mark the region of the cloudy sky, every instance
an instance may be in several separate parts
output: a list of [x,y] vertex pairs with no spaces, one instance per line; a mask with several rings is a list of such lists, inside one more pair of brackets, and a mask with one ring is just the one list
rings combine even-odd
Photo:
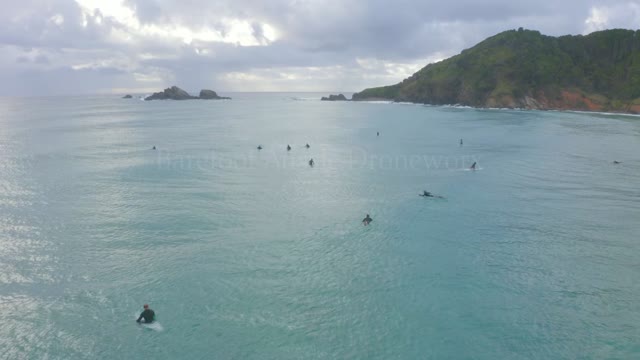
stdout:
[[189,90],[209,88],[219,91],[357,91],[366,87],[390,84],[400,81],[428,63],[444,59],[500,31],[522,27],[539,30],[548,35],[581,34],[608,28],[640,29],[640,1],[590,0],[438,0],[79,0],[18,0],[3,2],[0,14],[0,95],[33,95],[147,92],[175,84]]

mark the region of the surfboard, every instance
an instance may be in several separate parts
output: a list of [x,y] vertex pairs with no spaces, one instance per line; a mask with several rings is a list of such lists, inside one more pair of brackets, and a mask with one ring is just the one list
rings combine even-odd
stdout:
[[[157,315],[155,316],[156,320],[152,323],[146,323],[144,322],[136,323],[142,327],[142,328],[160,332],[164,330],[164,329],[161,324],[157,320]],[[135,314],[133,319],[137,320],[139,316],[139,314]]]
[[160,332],[164,330],[162,326],[158,321],[154,321],[153,323],[140,323],[143,328],[155,331]]

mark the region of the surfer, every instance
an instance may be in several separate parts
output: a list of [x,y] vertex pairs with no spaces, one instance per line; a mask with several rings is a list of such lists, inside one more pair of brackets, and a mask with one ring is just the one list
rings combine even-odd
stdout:
[[309,166],[313,167],[314,165],[314,161],[315,160],[311,159],[309,161]]
[[424,192],[423,190],[423,194],[419,194],[419,196],[426,197],[438,198],[443,199],[444,197],[437,195],[435,195],[425,190]]
[[615,160],[614,159],[613,164],[619,164],[622,162]]
[[379,136],[379,130],[377,133],[377,136]]
[[373,220],[369,215],[370,214],[366,214],[366,216],[362,221],[363,225],[365,225],[365,226],[370,224]]
[[144,310],[136,321],[140,323],[142,319],[144,319],[144,323],[152,323],[155,319],[155,313],[151,308],[150,310],[149,305],[145,304],[143,306]]
[[257,148],[258,150],[262,150],[262,146],[260,144]]
[[460,139],[460,146],[463,146],[463,139]]
[[308,149],[310,148],[310,145],[308,143],[304,146]]
[[290,151],[291,149],[290,145],[287,145],[287,151]]
[[470,169],[475,171],[476,169],[476,167],[477,163],[475,162],[471,165]]
[[154,146],[153,145],[152,150],[156,150],[156,146]]

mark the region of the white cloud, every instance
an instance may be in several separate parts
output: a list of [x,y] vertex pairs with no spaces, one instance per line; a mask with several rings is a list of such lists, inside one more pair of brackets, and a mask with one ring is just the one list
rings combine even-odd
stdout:
[[64,17],[60,14],[54,14],[49,20],[53,23],[58,26],[62,25],[64,22]]
[[640,28],[640,4],[633,2],[628,2],[624,3],[620,3],[607,6],[606,5],[602,5],[591,7],[589,16],[584,23],[585,24],[583,33],[586,34],[596,31],[602,30],[613,27],[636,29]]
[[587,34],[592,32],[601,30],[605,29],[608,25],[609,19],[609,12],[607,8],[597,8],[595,7],[590,9],[590,16],[585,21],[585,33]]
[[102,22],[102,16],[109,17],[114,22],[120,25],[118,31],[114,34],[113,39],[124,41],[130,41],[135,38],[143,42],[145,37],[155,37],[178,40],[188,45],[194,41],[223,42],[245,46],[254,46],[267,45],[277,39],[277,31],[269,24],[259,24],[264,31],[261,39],[256,39],[252,23],[246,20],[234,18],[217,18],[217,22],[223,30],[202,26],[197,27],[179,23],[163,23],[157,24],[141,23],[134,10],[124,4],[123,0],[102,1],[98,0],[75,0],[80,6],[83,12],[84,19],[95,16],[97,24]]

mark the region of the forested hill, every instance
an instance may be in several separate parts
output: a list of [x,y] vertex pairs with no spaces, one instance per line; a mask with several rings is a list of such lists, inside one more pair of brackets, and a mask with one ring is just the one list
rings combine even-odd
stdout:
[[553,37],[520,28],[495,35],[451,58],[428,65],[400,83],[395,85],[367,89],[353,95],[353,100],[387,100],[433,104],[458,104],[479,107],[496,107],[542,109],[565,109],[640,113],[640,31],[616,29],[596,32],[586,35]]

